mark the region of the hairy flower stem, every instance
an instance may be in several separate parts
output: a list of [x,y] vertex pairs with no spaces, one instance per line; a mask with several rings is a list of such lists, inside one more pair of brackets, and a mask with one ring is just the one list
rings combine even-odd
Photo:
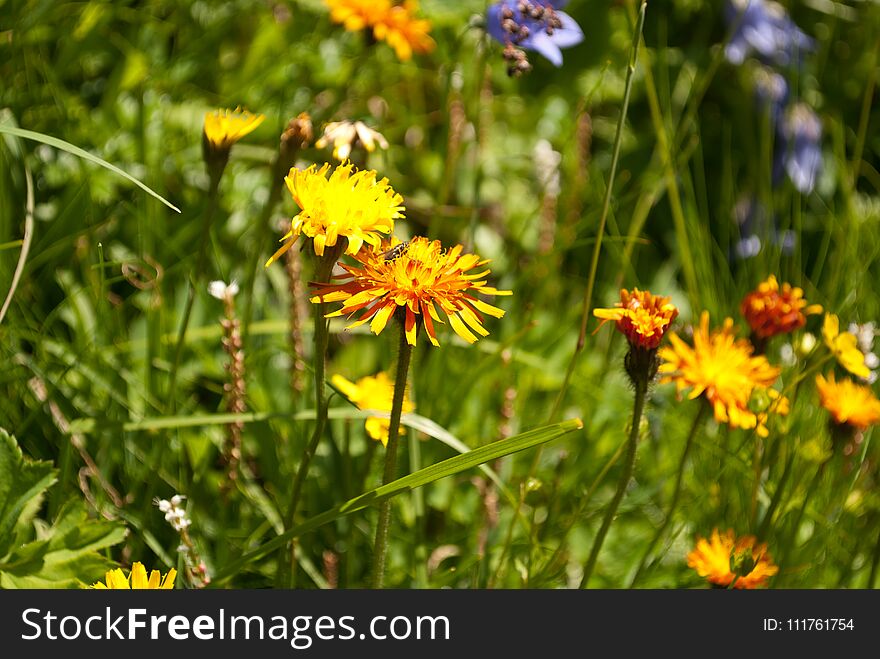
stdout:
[[207,204],[203,218],[196,268],[191,275],[187,299],[182,321],[179,330],[170,372],[168,398],[172,415],[176,410],[176,392],[179,367],[187,330],[191,317],[196,294],[204,280],[211,229],[219,200],[219,186],[223,170],[222,168],[209,168],[210,180]]
[[[389,434],[384,466],[382,485],[386,485],[396,478],[397,452],[399,441],[399,431],[412,348],[407,341],[404,323],[401,321],[399,348],[396,377],[390,419]],[[388,537],[391,519],[391,499],[386,499],[380,505],[374,548],[372,588],[379,589],[383,588],[387,551]]]
[[698,430],[702,425],[710,408],[701,402],[699,409],[688,434],[682,454],[679,462],[675,485],[671,501],[662,523],[653,536],[646,549],[635,573],[628,587],[633,588],[642,575],[655,546],[664,536],[670,524],[678,505],[682,489],[684,473],[688,457]]
[[642,377],[635,380],[635,392],[631,427],[626,449],[625,461],[616,492],[608,506],[600,528],[595,539],[588,559],[585,565],[580,588],[584,589],[587,587],[606,536],[626,491],[634,469],[641,419],[647,397],[648,377]]
[[[322,302],[314,305],[314,351],[313,355],[316,420],[315,428],[303,454],[293,481],[285,526],[286,531],[293,528],[303,486],[313,457],[326,426],[328,412],[325,388],[326,353],[329,340],[329,331],[326,318],[327,304]],[[317,259],[315,269],[316,281],[321,282],[329,281],[338,253],[324,255]],[[295,580],[295,542],[291,542],[289,556],[289,585],[293,588]]]

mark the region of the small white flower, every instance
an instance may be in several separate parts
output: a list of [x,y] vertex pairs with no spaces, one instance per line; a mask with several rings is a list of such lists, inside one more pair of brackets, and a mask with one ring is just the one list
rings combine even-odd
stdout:
[[233,280],[228,286],[224,281],[216,280],[209,283],[208,287],[208,291],[211,296],[219,300],[225,300],[234,297],[239,291],[239,287],[237,281]]

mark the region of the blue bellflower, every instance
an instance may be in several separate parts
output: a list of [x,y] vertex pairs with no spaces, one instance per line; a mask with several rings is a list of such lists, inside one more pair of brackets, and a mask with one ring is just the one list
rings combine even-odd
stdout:
[[487,31],[495,39],[506,46],[538,52],[559,68],[563,61],[561,49],[571,47],[583,41],[584,35],[577,23],[567,14],[558,10],[567,4],[567,0],[503,0],[492,5],[487,10]]
[[760,111],[768,110],[772,126],[777,126],[789,98],[789,86],[784,76],[767,67],[759,67],[754,73],[754,90],[756,103]]
[[784,170],[795,187],[803,194],[808,194],[813,190],[822,167],[822,157],[821,146],[822,128],[820,119],[812,109],[804,103],[796,103],[787,112],[779,125],[777,147],[774,165],[774,182],[778,181]]
[[788,255],[792,254],[797,242],[796,234],[790,230],[780,231],[775,216],[762,204],[753,197],[742,196],[733,208],[733,219],[738,228],[740,237],[733,247],[731,256],[743,260],[755,257],[762,251],[765,241],[779,249],[782,254]]
[[740,65],[753,51],[764,62],[782,66],[800,63],[800,57],[803,52],[814,50],[814,41],[800,30],[788,15],[783,7],[775,2],[764,0],[727,0],[725,15],[729,25],[734,26],[734,32],[725,50],[726,57],[733,64]]

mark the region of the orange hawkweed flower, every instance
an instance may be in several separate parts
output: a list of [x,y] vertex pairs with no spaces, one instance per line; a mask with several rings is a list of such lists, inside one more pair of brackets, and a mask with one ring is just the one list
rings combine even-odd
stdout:
[[880,401],[876,397],[870,387],[858,384],[849,379],[836,382],[832,372],[827,379],[821,375],[816,376],[816,382],[821,404],[830,414],[836,424],[845,424],[864,431],[868,426],[880,423]]
[[757,542],[755,536],[744,536],[737,539],[732,529],[722,533],[714,529],[709,540],[698,537],[695,549],[687,555],[687,564],[710,582],[718,586],[740,589],[753,589],[766,586],[767,580],[778,572],[778,567],[774,564],[765,544]]
[[97,582],[90,587],[96,589],[173,589],[177,571],[173,568],[169,570],[164,579],[158,570],[152,570],[148,578],[144,565],[136,561],[132,566],[131,571],[127,577],[122,570],[117,568],[106,572],[105,582]]
[[409,61],[414,53],[423,54],[431,52],[436,45],[429,33],[431,29],[431,24],[429,20],[414,18],[419,6],[416,0],[405,0],[403,4],[390,7],[382,16],[373,28],[376,39],[385,41],[394,49],[399,61]]
[[358,255],[359,267],[338,264],[347,272],[340,277],[341,283],[314,284],[316,295],[310,300],[314,303],[342,301],[342,307],[326,317],[360,315],[350,328],[369,322],[372,333],[379,334],[397,311],[404,324],[407,342],[415,346],[418,327],[423,324],[431,344],[438,346],[434,323],[442,321],[438,311],[445,313],[453,330],[468,343],[474,343],[478,337],[489,335],[483,326],[483,313],[500,319],[505,312],[480,300],[477,294],[510,295],[511,291],[500,291],[487,285],[488,269],[472,272],[489,262],[474,254],[462,254],[463,247],[459,244],[448,250],[443,250],[440,241],[417,237],[407,243],[387,244],[385,253],[363,249]]
[[[699,327],[694,329],[694,346],[689,346],[673,332],[669,335],[671,347],[662,348],[658,354],[664,361],[658,372],[665,374],[660,382],[674,382],[679,392],[690,388],[689,400],[703,395],[712,406],[716,421],[735,427],[748,429],[755,428],[759,436],[765,437],[769,434],[766,426],[767,410],[778,414],[788,414],[788,401],[771,388],[780,373],[780,369],[771,365],[764,356],[753,356],[754,348],[748,340],[735,338],[732,319],[727,318],[722,328],[709,332],[709,312],[702,313]],[[766,394],[769,405],[764,412],[755,412],[749,407],[754,393]]]
[[775,276],[771,274],[767,280],[758,285],[757,289],[746,295],[741,304],[741,311],[754,334],[761,339],[768,339],[779,334],[790,333],[804,326],[806,322],[806,316],[823,312],[821,305],[808,305],[801,288],[793,287],[788,283],[784,283],[780,286]]
[[334,22],[343,24],[345,30],[353,32],[371,28],[376,41],[385,41],[393,48],[399,60],[408,62],[414,53],[426,53],[432,51],[436,44],[429,34],[431,27],[430,20],[415,18],[418,11],[418,4],[416,0],[405,0],[400,4],[392,4],[391,0],[325,0]]
[[600,327],[609,321],[615,321],[618,330],[625,335],[630,344],[636,347],[652,350],[658,347],[663,337],[678,314],[678,310],[670,301],[669,297],[656,296],[648,291],[641,291],[635,287],[632,293],[625,289],[620,290],[621,301],[615,304],[615,308],[598,308],[593,311],[595,317],[602,319]]

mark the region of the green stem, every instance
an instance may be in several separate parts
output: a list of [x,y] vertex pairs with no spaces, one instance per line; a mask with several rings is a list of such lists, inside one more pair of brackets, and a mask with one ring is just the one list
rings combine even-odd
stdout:
[[250,328],[253,316],[254,290],[257,274],[261,267],[260,258],[263,253],[262,248],[267,241],[271,229],[270,222],[273,211],[280,199],[283,186],[283,180],[284,172],[280,171],[281,154],[277,155],[270,168],[271,172],[270,193],[257,222],[257,235],[248,269],[246,273],[247,279],[245,286],[245,306],[242,321],[244,341],[248,341],[250,333]]
[[641,419],[647,397],[648,377],[640,377],[635,382],[635,392],[631,427],[627,444],[624,468],[619,480],[617,490],[608,506],[601,526],[595,539],[588,559],[585,565],[582,580],[579,588],[583,589],[587,587],[609,528],[613,521],[633,474]]
[[[301,459],[293,481],[285,526],[287,530],[293,528],[302,490],[310,465],[326,426],[328,415],[327,399],[325,393],[326,352],[329,340],[329,330],[326,318],[327,304],[319,301],[314,308],[314,350],[313,354],[316,420],[315,428]],[[316,281],[321,282],[329,281],[336,258],[319,257],[316,266]],[[294,587],[296,562],[294,541],[290,545],[289,562],[289,586]]]
[[[769,530],[775,514],[782,500],[782,496],[787,486],[787,482],[791,474],[796,455],[793,451],[789,458],[786,462],[781,476],[779,482],[759,528],[757,536],[762,539],[766,539]],[[772,460],[767,462],[773,462]]]
[[876,579],[878,572],[878,568],[880,568],[880,533],[878,533],[877,543],[875,545],[868,580],[864,588],[871,589],[875,588]]
[[633,588],[642,575],[654,548],[663,537],[670,524],[679,502],[683,483],[683,477],[688,457],[698,430],[706,418],[710,407],[702,401],[700,401],[699,409],[688,434],[679,463],[673,495],[663,522],[656,532],[649,544],[628,587]]
[[208,200],[202,222],[200,241],[196,267],[190,278],[190,284],[182,321],[179,330],[170,372],[169,391],[168,397],[172,415],[176,410],[176,392],[179,367],[187,330],[191,317],[197,291],[204,279],[211,229],[219,200],[219,186],[222,175],[222,169],[210,170],[210,181],[208,193]]
[[610,209],[610,204],[616,176],[622,139],[623,129],[625,124],[642,33],[644,25],[647,2],[642,0],[637,22],[633,35],[630,57],[626,74],[624,94],[620,115],[618,119],[612,153],[612,160],[601,213],[597,235],[593,250],[587,286],[584,294],[579,333],[575,350],[568,365],[563,384],[554,402],[549,421],[553,422],[559,411],[570,383],[579,355],[585,346],[587,326],[589,319],[605,227]]
[[[559,413],[574,373],[578,358],[585,345],[587,328],[597,273],[601,247],[610,206],[618,164],[623,131],[626,119],[641,37],[644,25],[647,2],[643,1],[640,8],[638,19],[633,35],[631,52],[626,75],[624,95],[612,149],[612,160],[603,203],[603,207],[593,251],[588,281],[583,300],[579,333],[575,349],[568,364],[562,385],[556,397],[547,422],[552,423]],[[508,554],[513,537],[513,526],[524,503],[526,493],[525,488],[521,488],[517,511],[512,517],[502,550],[502,557]],[[539,447],[534,456],[526,480],[533,478],[542,455],[542,447]]]
[[[389,433],[384,466],[382,485],[388,484],[396,478],[397,452],[399,441],[399,430],[412,348],[407,341],[404,324],[400,322],[400,336],[397,368],[389,428]],[[391,513],[391,499],[381,502],[374,546],[373,571],[373,588],[379,589],[383,588]]]

